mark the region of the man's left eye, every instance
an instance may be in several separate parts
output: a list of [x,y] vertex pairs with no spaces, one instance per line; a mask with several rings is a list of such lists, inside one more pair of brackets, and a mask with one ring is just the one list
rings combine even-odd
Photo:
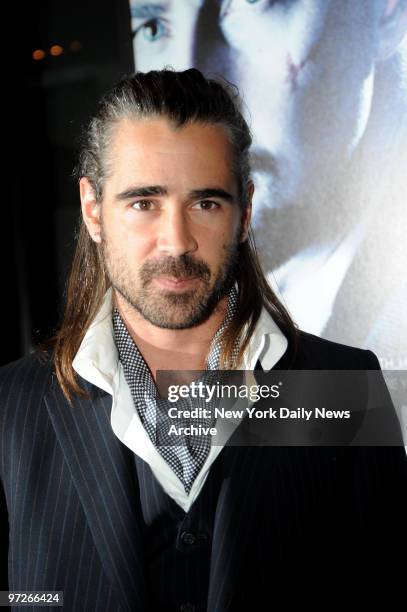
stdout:
[[219,207],[219,204],[213,201],[207,200],[203,200],[194,205],[195,206],[193,207],[198,206],[200,210],[209,211],[209,210],[213,210]]
[[135,210],[145,211],[150,210],[153,208],[153,202],[152,202],[148,200],[140,200],[135,202],[134,201],[131,205],[131,209],[132,208]]

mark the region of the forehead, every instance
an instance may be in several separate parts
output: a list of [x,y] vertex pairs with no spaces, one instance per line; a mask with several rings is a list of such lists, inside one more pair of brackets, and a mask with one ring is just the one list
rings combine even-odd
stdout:
[[196,183],[230,183],[232,179],[232,149],[226,129],[219,125],[192,122],[178,128],[166,118],[153,118],[151,119],[122,119],[114,128],[108,156],[109,170],[109,178],[116,183],[126,182],[130,179],[157,184],[188,184],[189,187]]

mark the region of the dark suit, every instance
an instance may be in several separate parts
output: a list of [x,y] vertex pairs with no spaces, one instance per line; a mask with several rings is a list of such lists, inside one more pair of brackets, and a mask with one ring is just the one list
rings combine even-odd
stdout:
[[[373,602],[379,590],[391,597],[401,587],[398,553],[405,553],[406,536],[402,526],[407,514],[407,460],[400,438],[400,447],[225,447],[216,460],[221,480],[214,519],[209,580],[208,611],[270,610],[280,597],[289,602],[332,604],[342,597],[347,601]],[[82,380],[92,399],[76,399],[71,409],[58,386],[49,363],[32,355],[1,368],[0,441],[1,478],[4,491],[3,525],[7,511],[10,531],[9,588],[15,590],[64,590],[65,611],[148,611],[151,589],[146,570],[139,485],[135,477],[133,453],[114,435],[110,423],[111,395]],[[294,357],[291,346],[275,368],[314,369],[378,369],[378,362],[372,353],[339,345],[302,333],[298,351]],[[200,494],[204,496],[214,465]]]

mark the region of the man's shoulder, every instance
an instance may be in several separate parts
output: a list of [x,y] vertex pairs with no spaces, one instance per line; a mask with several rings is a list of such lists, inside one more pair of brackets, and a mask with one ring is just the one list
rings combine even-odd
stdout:
[[18,447],[19,442],[25,439],[25,432],[34,428],[42,428],[45,422],[44,397],[50,387],[53,363],[49,355],[36,351],[28,355],[6,365],[0,367],[0,446],[9,449],[5,452],[11,452],[11,440]]
[[28,392],[36,395],[40,390],[44,391],[48,384],[53,368],[53,362],[50,354],[37,350],[27,355],[0,367],[0,396],[2,403],[11,396],[17,393],[21,396]]
[[320,337],[299,329],[297,339],[297,346],[292,367],[300,369],[358,369],[375,370],[380,369],[380,364],[375,354],[371,351],[347,345]]

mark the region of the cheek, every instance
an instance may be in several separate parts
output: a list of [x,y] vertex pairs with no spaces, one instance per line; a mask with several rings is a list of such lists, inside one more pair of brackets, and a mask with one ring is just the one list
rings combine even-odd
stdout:
[[220,230],[216,232],[204,232],[197,240],[198,247],[197,251],[191,254],[193,258],[202,260],[214,271],[221,265],[229,248],[236,242],[238,231],[233,233],[229,227],[228,229]]
[[125,257],[130,259],[137,259],[141,257],[151,249],[154,242],[154,238],[151,231],[147,231],[146,227],[135,224],[132,216],[125,214],[114,214],[114,212],[103,216],[103,224],[104,234],[108,247],[111,252]]
[[261,14],[248,10],[244,20],[240,18],[230,22],[229,34],[231,38],[235,37],[234,43],[238,76],[252,115],[259,124],[266,125],[272,123],[271,127],[275,132],[275,140],[283,139],[289,128],[289,120],[283,130],[279,129],[280,122],[290,116],[295,95],[298,91],[309,86],[313,71],[312,67],[316,48],[319,44],[324,31],[328,2],[317,2],[313,0],[302,0],[283,10],[279,2]]
[[288,53],[286,60],[287,72],[286,81],[288,85],[291,93],[298,89],[301,81],[299,80],[303,77],[305,67],[308,62],[309,58],[303,58],[301,61],[297,62],[294,61],[290,53]]
[[223,261],[231,249],[240,242],[240,239],[242,231],[241,218],[234,220],[233,224],[221,231],[215,236],[210,237],[206,244],[207,262],[214,261],[217,266],[222,261]]

